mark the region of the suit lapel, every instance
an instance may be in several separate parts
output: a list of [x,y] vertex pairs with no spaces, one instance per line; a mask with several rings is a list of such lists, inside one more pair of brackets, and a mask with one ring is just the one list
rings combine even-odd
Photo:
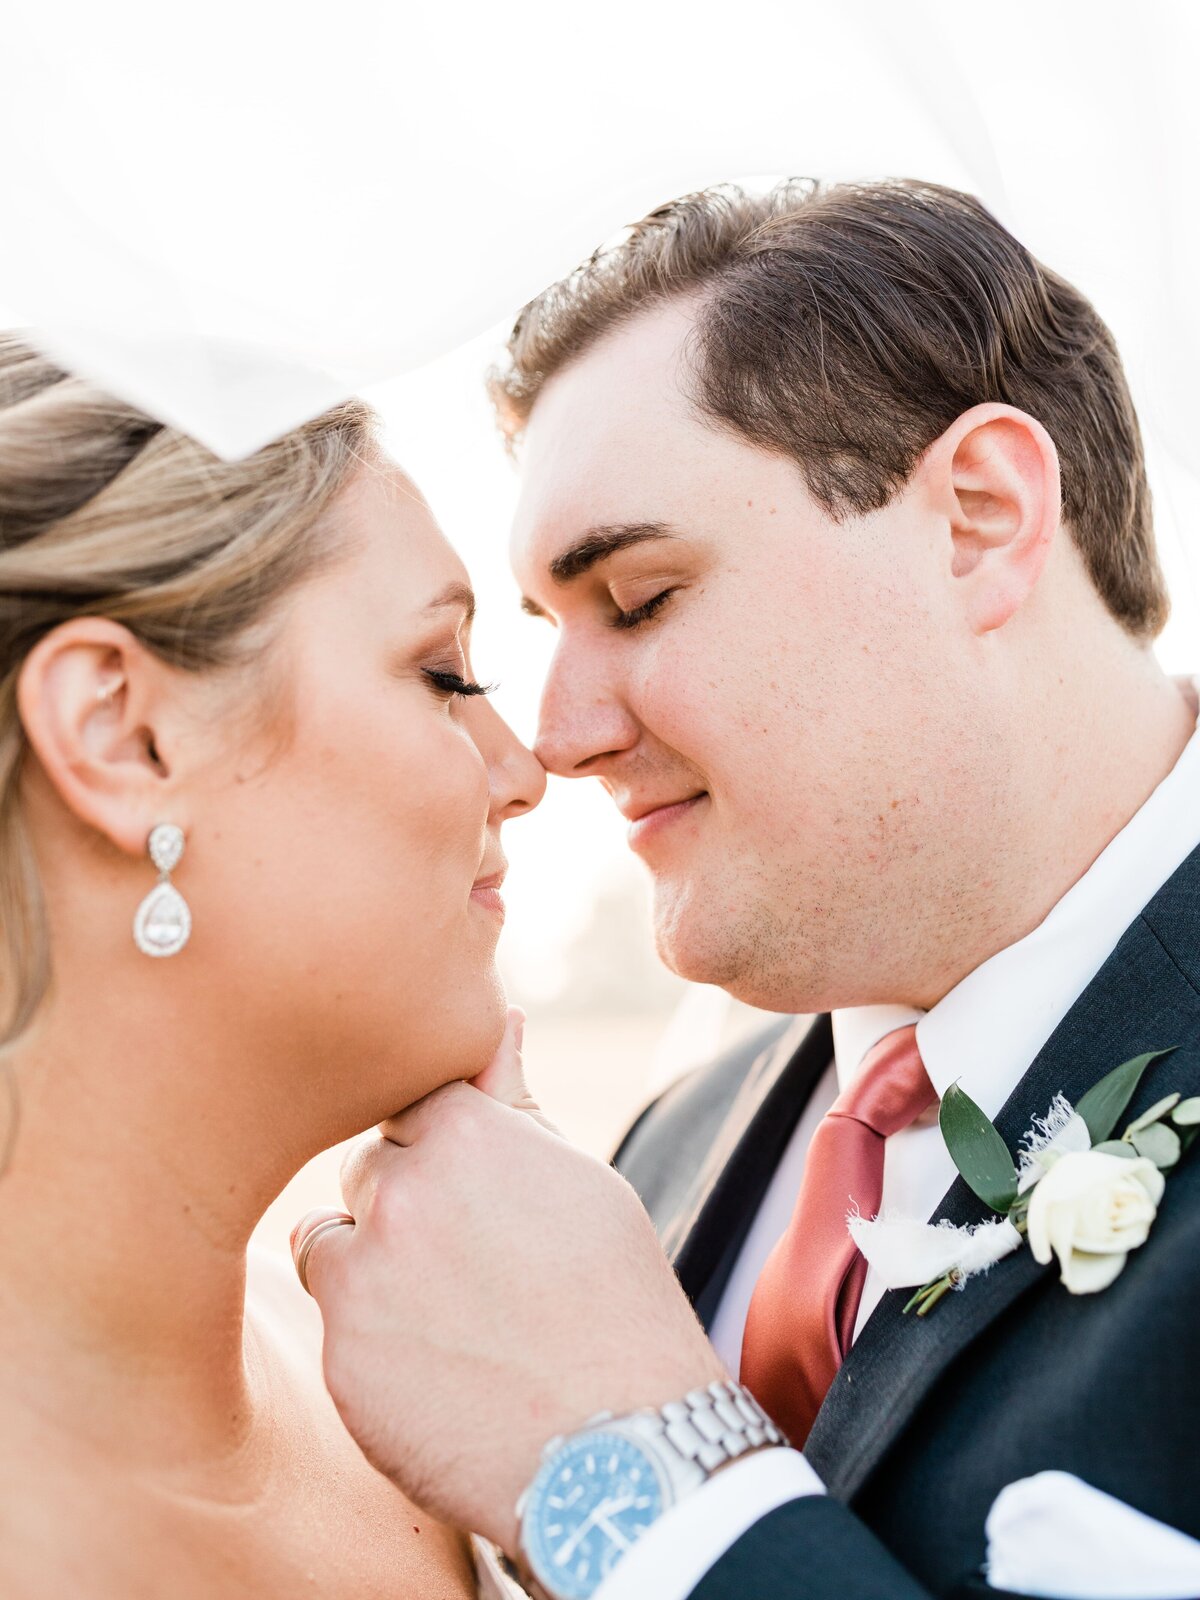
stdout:
[[664,1232],[664,1243],[686,1292],[704,1319],[705,1303],[718,1294],[733,1257],[750,1225],[809,1096],[833,1057],[831,1020],[824,1016],[801,1019],[754,1062],[725,1124],[675,1221]]
[[[819,1413],[804,1451],[833,1493],[846,1500],[856,1494],[948,1366],[996,1318],[1056,1267],[1039,1267],[1026,1246],[942,1300],[927,1319],[901,1314],[909,1291],[886,1293],[857,1339]],[[1195,1038],[1200,999],[1145,922],[1139,918],[1050,1039],[995,1120],[999,1131],[1014,1151],[1036,1114],[1043,1117],[1057,1092],[1074,1102],[1109,1069],[1143,1051],[1165,1048]],[[1200,1085],[1200,1054],[1182,1051],[1155,1064],[1148,1070],[1130,1115],[1177,1086],[1194,1095]],[[960,1225],[979,1221],[989,1214],[961,1180],[956,1180],[933,1216]]]

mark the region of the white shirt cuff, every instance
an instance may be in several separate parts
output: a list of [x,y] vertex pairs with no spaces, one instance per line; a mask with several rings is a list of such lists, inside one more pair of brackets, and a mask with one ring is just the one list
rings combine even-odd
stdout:
[[686,1600],[707,1573],[747,1530],[777,1507],[801,1496],[826,1493],[822,1481],[800,1452],[785,1447],[759,1451],[715,1474],[707,1483],[666,1512],[644,1533],[595,1592],[594,1600]]

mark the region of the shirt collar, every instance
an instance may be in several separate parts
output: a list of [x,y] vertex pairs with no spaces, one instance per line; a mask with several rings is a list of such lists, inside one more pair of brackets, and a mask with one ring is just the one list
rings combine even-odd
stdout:
[[854,1079],[868,1051],[889,1033],[924,1018],[927,1013],[918,1009],[896,1005],[881,1004],[840,1009],[832,1013],[834,1049],[839,1093],[845,1090]]
[[1100,855],[1032,932],[982,963],[928,1012],[892,1005],[849,1008],[833,1012],[833,1031],[839,1090],[852,1081],[867,1051],[890,1031],[915,1021],[922,1058],[939,1098],[956,1080],[990,1118],[996,1115],[1055,1028],[1083,992],[1138,913],[1200,843],[1200,725],[1170,772]]

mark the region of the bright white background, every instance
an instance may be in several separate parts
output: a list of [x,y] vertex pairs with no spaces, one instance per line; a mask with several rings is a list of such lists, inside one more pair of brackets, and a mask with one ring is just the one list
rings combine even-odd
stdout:
[[[0,324],[34,324],[54,351],[229,455],[247,451],[346,392],[366,389],[385,417],[389,447],[418,482],[471,568],[481,601],[475,664],[503,684],[496,703],[528,739],[550,631],[519,616],[504,553],[516,478],[494,434],[481,378],[519,304],[629,220],[683,189],[749,174],[918,175],[974,190],[1041,256],[1090,294],[1119,336],[1144,424],[1175,616],[1159,652],[1172,671],[1200,667],[1200,301],[1200,215],[1194,205],[1200,102],[1194,88],[1200,9],[1184,0],[1011,0],[1001,9],[945,0],[738,0],[738,5],[629,0],[565,7],[550,0],[422,6],[391,0],[208,0],[200,7],[145,0],[0,0]],[[655,970],[619,822],[596,787],[554,784],[539,817],[509,829],[512,866],[504,960],[514,993],[537,1012],[530,1062],[568,1127],[602,1149],[655,1073],[670,1072],[729,1021],[712,997],[689,1000],[691,1023],[655,1049],[680,990]]]

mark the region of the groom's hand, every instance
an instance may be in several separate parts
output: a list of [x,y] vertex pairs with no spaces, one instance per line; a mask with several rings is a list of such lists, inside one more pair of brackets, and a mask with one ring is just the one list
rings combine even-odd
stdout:
[[[324,1232],[308,1255],[307,1280],[325,1316],[325,1379],[346,1424],[372,1462],[429,1512],[488,1536],[512,1553],[516,1542],[515,1504],[550,1436],[582,1426],[594,1413],[659,1405],[725,1374],[664,1257],[646,1213],[630,1186],[609,1167],[575,1149],[545,1124],[523,1088],[511,1018],[505,1046],[477,1087],[462,1082],[440,1089],[384,1126],[386,1135],[355,1147],[342,1169],[345,1202],[357,1225]],[[303,1245],[304,1222],[293,1237],[294,1250]]]

